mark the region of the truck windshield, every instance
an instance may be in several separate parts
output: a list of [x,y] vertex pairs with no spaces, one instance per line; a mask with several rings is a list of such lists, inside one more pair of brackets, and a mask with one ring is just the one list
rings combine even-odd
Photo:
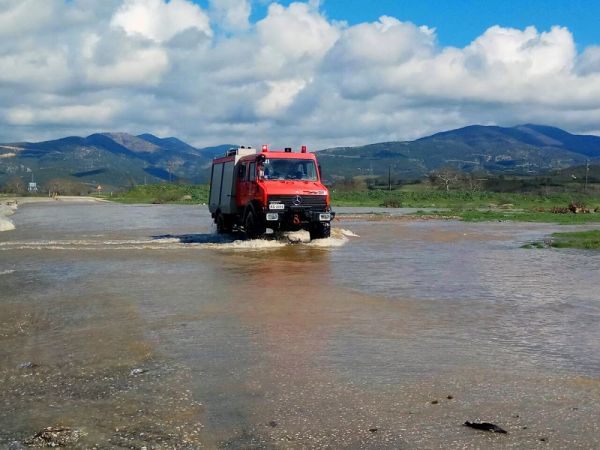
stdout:
[[300,159],[289,159],[266,159],[263,167],[265,180],[296,180],[317,181],[317,173],[314,161],[312,160]]

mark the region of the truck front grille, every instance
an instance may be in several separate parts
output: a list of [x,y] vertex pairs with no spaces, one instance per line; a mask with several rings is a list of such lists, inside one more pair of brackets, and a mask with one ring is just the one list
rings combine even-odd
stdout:
[[273,195],[268,197],[268,202],[279,202],[284,204],[286,208],[291,207],[301,208],[320,209],[324,209],[326,206],[326,196],[318,195]]

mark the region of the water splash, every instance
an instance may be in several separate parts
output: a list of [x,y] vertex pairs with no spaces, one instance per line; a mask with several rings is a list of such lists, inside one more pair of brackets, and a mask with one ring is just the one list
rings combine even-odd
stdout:
[[293,233],[285,233],[274,238],[249,240],[235,239],[236,236],[227,236],[215,234],[158,235],[142,239],[86,239],[34,240],[24,240],[0,242],[0,251],[17,250],[60,250],[83,251],[124,250],[159,250],[182,249],[248,250],[265,250],[276,249],[291,245],[306,245],[316,247],[340,247],[348,242],[348,236],[358,236],[351,231],[342,229],[332,229],[331,237],[324,239],[310,240],[308,233],[297,232]]
[[343,236],[350,237],[360,237],[359,235],[350,230],[344,229],[333,229],[332,232],[333,235],[334,230]]

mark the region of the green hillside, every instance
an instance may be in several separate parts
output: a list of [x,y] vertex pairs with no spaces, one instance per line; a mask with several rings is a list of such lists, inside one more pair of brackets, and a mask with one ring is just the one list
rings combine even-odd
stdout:
[[392,142],[373,144],[357,147],[348,147],[328,149],[319,152],[319,159],[327,176],[332,178],[377,175],[381,176],[390,173],[396,178],[415,179],[427,176],[431,171],[446,167],[461,171],[516,175],[521,174],[535,174],[584,164],[588,159],[596,163],[600,162],[600,137],[573,135],[557,128],[535,125],[523,125],[518,127],[508,128],[492,126],[472,126],[437,134],[410,142]]
[[68,137],[56,140],[33,143],[28,142],[0,144],[0,186],[20,184],[25,185],[32,180],[45,190],[58,179],[62,185],[78,186],[75,190],[83,191],[95,189],[99,185],[106,191],[120,190],[140,184],[150,184],[165,181],[203,183],[208,180],[211,159],[218,154],[223,154],[228,145],[198,149],[176,138],[159,138],[150,134],[135,136],[125,133],[98,133],[85,137]]

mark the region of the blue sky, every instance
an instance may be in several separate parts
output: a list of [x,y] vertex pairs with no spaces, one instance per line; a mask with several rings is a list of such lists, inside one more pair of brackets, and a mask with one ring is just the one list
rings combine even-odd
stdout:
[[[401,20],[436,28],[440,45],[464,47],[490,27],[494,25],[522,29],[533,24],[539,31],[547,31],[554,25],[566,26],[572,32],[579,48],[600,43],[600,2],[596,0],[531,0],[527,1],[493,0],[462,0],[440,1],[398,0],[321,0],[321,9],[330,19],[344,21],[352,25],[363,22],[373,22],[383,15],[393,16]],[[269,1],[253,1],[253,22],[264,17]],[[207,6],[208,0],[196,0],[199,5]],[[293,1],[281,0],[279,4],[288,5]]]
[[491,26],[498,25],[505,27],[524,28],[533,24],[540,30],[549,30],[552,25],[566,26],[573,32],[577,43],[584,46],[598,42],[598,34],[600,27],[600,2],[592,0],[532,0],[528,1],[492,0],[462,0],[444,1],[394,0],[365,1],[357,0],[326,0],[323,4],[323,8],[331,18],[346,20],[351,24],[375,20],[382,15],[390,15],[403,20],[408,20],[418,25],[425,25],[436,28],[441,45],[464,46],[470,42]]

